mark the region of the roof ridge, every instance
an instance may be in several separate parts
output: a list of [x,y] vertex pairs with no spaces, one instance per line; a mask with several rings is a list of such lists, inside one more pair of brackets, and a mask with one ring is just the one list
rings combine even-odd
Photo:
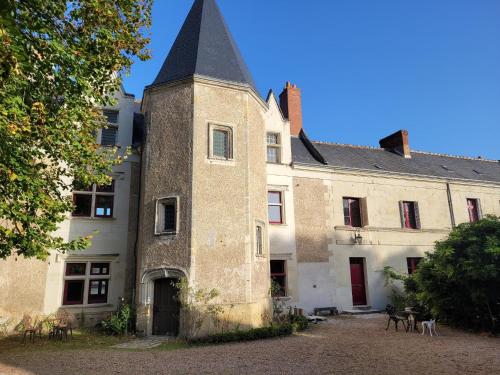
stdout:
[[471,157],[467,156],[455,155],[440,153],[424,151],[414,150],[412,148],[411,152],[425,155],[438,156],[448,157],[451,158],[467,160],[480,161],[499,163],[500,161],[500,160],[487,159],[482,157]]
[[[479,157],[471,157],[458,155],[454,155],[441,153],[422,151],[411,149],[411,152],[414,153],[426,155],[447,157],[452,158],[458,159],[478,161],[482,161],[496,163],[500,163],[500,160],[496,160]],[[385,149],[383,148],[373,146],[359,145],[347,144],[334,142],[318,141],[310,141],[314,144],[333,145],[335,146],[348,147],[360,149],[365,149],[381,151],[385,151]]]
[[358,145],[339,143],[335,142],[317,141],[311,141],[311,142],[316,144],[331,145],[346,147],[358,148],[363,149],[370,149],[375,150],[384,151],[385,149],[379,147],[362,145]]

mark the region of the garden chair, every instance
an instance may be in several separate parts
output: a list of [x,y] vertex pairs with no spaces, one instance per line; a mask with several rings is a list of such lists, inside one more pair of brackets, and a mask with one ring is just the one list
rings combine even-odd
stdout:
[[52,327],[50,332],[49,337],[53,338],[68,339],[68,331],[73,338],[73,328],[75,325],[74,321],[74,317],[65,310],[59,310],[55,315],[55,316],[52,320]]
[[395,324],[395,330],[398,331],[398,322],[402,322],[404,328],[407,330],[405,323],[405,322],[408,323],[408,318],[397,314],[396,311],[395,307],[392,305],[388,304],[385,310],[388,315],[388,321],[386,329],[387,331],[388,329],[392,320]]
[[23,342],[27,341],[26,340],[26,336],[29,335],[29,341],[34,343],[37,332],[41,339],[41,335],[44,321],[38,318],[34,319],[29,315],[24,315],[20,324],[22,328],[23,332]]

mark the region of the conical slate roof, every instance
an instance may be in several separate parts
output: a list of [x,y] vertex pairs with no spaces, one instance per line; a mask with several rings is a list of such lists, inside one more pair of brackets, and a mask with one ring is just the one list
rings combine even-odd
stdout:
[[255,89],[255,85],[251,75],[217,5],[215,0],[195,0],[193,5],[153,85],[157,85],[196,75],[242,84],[246,84]]

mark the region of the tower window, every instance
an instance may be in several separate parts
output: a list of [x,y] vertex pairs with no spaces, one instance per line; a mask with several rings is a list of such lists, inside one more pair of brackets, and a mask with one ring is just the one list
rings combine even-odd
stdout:
[[263,255],[263,230],[262,226],[258,225],[256,227],[256,255]]
[[178,203],[176,196],[171,198],[166,198],[158,200],[157,204],[156,227],[155,234],[164,234],[175,235],[178,230],[177,222],[178,224],[177,213],[178,215],[177,208]]
[[225,160],[229,160],[233,159],[233,141],[232,128],[230,127],[214,125],[210,125],[210,137],[209,154],[210,158],[214,159]]

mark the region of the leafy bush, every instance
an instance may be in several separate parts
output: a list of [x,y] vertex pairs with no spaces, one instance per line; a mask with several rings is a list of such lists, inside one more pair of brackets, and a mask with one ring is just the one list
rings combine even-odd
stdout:
[[306,317],[301,315],[290,315],[289,319],[290,323],[291,324],[294,331],[302,331],[308,328],[308,321]]
[[190,343],[195,344],[210,344],[234,342],[249,341],[270,338],[291,335],[293,332],[293,327],[291,323],[283,323],[283,324],[247,330],[238,330],[215,334],[214,334],[201,338],[190,339]]
[[114,335],[122,335],[127,334],[128,330],[131,325],[132,315],[132,311],[129,305],[124,304],[119,307],[118,311],[110,316],[106,319],[101,322],[102,327],[107,334]]
[[430,307],[433,315],[454,326],[479,330],[487,330],[499,333],[500,305],[500,223],[499,217],[489,216],[477,222],[462,224],[452,230],[448,238],[436,243],[435,251],[428,254],[426,259],[420,264],[414,279],[418,300]]

